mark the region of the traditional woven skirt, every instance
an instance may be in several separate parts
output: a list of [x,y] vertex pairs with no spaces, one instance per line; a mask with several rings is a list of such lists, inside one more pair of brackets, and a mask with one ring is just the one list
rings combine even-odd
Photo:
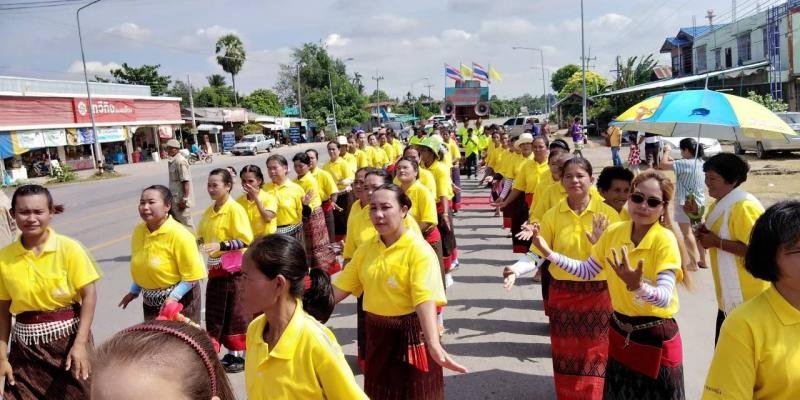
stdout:
[[312,211],[308,219],[303,222],[303,228],[306,257],[310,268],[321,268],[331,275],[341,270],[341,267],[331,246],[328,234],[328,230],[322,208]]
[[303,229],[303,224],[301,223],[291,225],[286,225],[278,226],[276,230],[276,234],[281,234],[293,237],[299,241],[301,245],[304,245],[305,237]]
[[531,240],[521,240],[516,238],[516,234],[522,230],[521,227],[528,219],[529,213],[528,207],[523,196],[519,196],[508,206],[511,219],[511,228],[513,252],[524,254],[529,251],[531,244]]
[[368,339],[366,350],[366,371],[364,375],[364,388],[368,398],[386,400],[411,400],[444,399],[444,391],[443,372],[441,366],[435,363],[426,348],[420,323],[416,313],[395,317],[388,317],[367,313],[365,319],[366,335]]
[[347,233],[347,221],[353,201],[354,197],[351,190],[346,192],[340,192],[337,198],[336,204],[342,209],[342,211],[334,210],[334,222],[335,232],[334,241],[344,241]]
[[333,202],[329,199],[323,202],[321,207],[323,211],[324,217],[328,232],[329,241],[335,237],[335,224],[333,212],[334,212]]
[[559,399],[602,399],[608,351],[608,333],[609,319],[612,311],[606,281],[570,281],[551,279],[548,304],[549,310],[551,344],[556,394]]
[[[143,311],[145,321],[149,321],[153,320],[158,316],[165,301],[176,285],[173,285],[167,288],[151,290],[146,289],[142,289]],[[199,284],[195,284],[193,288],[183,296],[183,298],[179,301],[183,306],[182,314],[196,323],[201,324],[201,291]]]
[[241,297],[243,292],[244,280],[241,273],[230,274],[218,268],[209,268],[209,277],[206,289],[206,306],[205,323],[208,334],[231,351],[243,351],[246,347],[246,329],[254,316],[244,309],[243,301]]
[[[502,209],[503,227],[505,229],[511,229],[512,223],[512,218],[511,207],[504,207],[506,208]],[[504,178],[503,181],[503,185],[505,185],[508,180]],[[508,194],[506,194],[507,198]],[[504,197],[503,200],[505,199]]]
[[445,218],[452,222],[452,215],[444,215],[437,206],[437,217],[438,221],[437,228],[439,231],[441,237],[442,253],[445,272],[450,271],[453,261],[453,256],[456,246],[456,239],[451,223],[451,228],[447,228],[445,225]]
[[357,340],[357,362],[363,374],[366,372],[366,350],[367,344],[365,322],[366,314],[363,308],[363,295],[357,298],[356,310],[357,318],[357,330],[356,334]]
[[[609,356],[606,372],[604,399],[617,400],[642,399],[663,400],[681,400],[685,399],[682,359],[682,344],[677,322],[673,319],[663,319],[655,317],[631,317],[614,312],[609,331]],[[626,346],[626,337],[630,328],[634,329],[630,335]]]
[[[78,304],[68,308],[47,312],[27,312],[17,315],[12,329],[9,362],[13,367],[16,384],[12,386],[6,382],[3,399],[65,399],[69,400],[86,399],[90,398],[90,380],[79,380],[74,378],[71,371],[65,371],[66,359],[74,342],[78,328],[80,309]],[[87,350],[92,351],[92,339],[90,333]]]
[[[456,167],[451,167],[451,178],[452,182],[456,187],[461,188],[460,168]],[[455,191],[453,201],[453,208],[456,212],[460,209],[461,203],[461,195],[459,191]]]
[[445,281],[445,273],[446,273],[443,254],[442,245],[441,235],[438,229],[434,227],[424,236],[425,240],[429,243],[435,252],[437,256],[439,262],[442,279],[443,285]]

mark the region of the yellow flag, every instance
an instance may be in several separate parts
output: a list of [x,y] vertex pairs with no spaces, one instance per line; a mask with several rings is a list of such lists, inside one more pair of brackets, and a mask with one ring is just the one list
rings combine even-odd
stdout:
[[466,78],[470,78],[472,75],[472,71],[470,67],[462,63],[460,65],[460,71],[463,77]]
[[490,79],[500,81],[502,81],[502,76],[497,70],[490,66],[488,72]]

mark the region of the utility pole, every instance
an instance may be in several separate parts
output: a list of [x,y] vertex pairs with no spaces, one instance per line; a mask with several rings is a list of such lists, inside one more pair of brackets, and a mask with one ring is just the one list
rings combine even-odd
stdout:
[[[619,86],[621,82],[621,74],[622,72],[620,62],[620,57],[618,54],[615,59],[615,61],[616,69],[608,71],[616,74],[616,82],[617,86]],[[619,90],[619,87],[615,88]]]
[[713,11],[714,10],[708,10],[706,15],[705,17],[709,22],[709,26],[712,27],[713,25],[713,20],[716,16]]
[[[428,98],[429,104],[432,104],[431,89],[431,88],[435,86],[435,84],[427,83],[429,84],[423,85],[427,88],[428,92]],[[428,81],[426,77],[426,81]]]
[[[376,92],[379,91],[379,85],[380,81],[386,79],[381,75],[376,75],[371,78],[376,81]],[[377,74],[377,72],[375,73]]]
[[104,156],[97,138],[97,130],[92,102],[92,98],[91,94],[86,65],[84,48],[82,40],[82,35],[80,23],[80,17],[79,13],[82,10],[102,0],[95,0],[79,8],[76,12],[76,16],[79,39],[85,82],[87,94],[88,108],[92,127],[92,131],[94,139],[94,142],[91,148],[94,154],[95,160],[95,168],[101,168],[100,162],[104,162]]
[[297,73],[296,72],[297,78],[297,90],[298,112],[299,116],[302,120],[302,114],[303,116],[302,109],[301,87],[300,76],[300,63],[298,63],[296,67]]
[[189,92],[190,110],[191,114],[192,130],[193,142],[199,146],[197,134],[198,134],[195,116],[195,112],[193,98],[193,88],[191,84],[189,75],[187,72],[187,84],[189,88]]
[[587,122],[587,107],[586,74],[585,42],[584,25],[584,4],[583,0],[581,0],[580,5],[581,27],[581,41],[582,83],[582,125],[585,129]]

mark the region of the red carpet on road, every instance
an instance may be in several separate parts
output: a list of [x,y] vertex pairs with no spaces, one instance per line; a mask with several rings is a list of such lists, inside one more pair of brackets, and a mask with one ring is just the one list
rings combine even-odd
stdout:
[[490,199],[488,193],[479,195],[469,196],[461,195],[461,209],[484,209],[489,207]]

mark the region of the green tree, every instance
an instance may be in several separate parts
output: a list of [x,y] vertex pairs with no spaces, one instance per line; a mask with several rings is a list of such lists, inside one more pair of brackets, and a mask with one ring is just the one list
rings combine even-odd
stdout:
[[581,70],[581,68],[574,64],[569,64],[560,68],[553,73],[551,77],[551,85],[555,92],[560,93],[565,85],[568,79]]
[[171,77],[168,75],[161,75],[159,72],[160,64],[150,65],[145,64],[140,67],[130,67],[127,63],[123,63],[121,68],[109,70],[114,79],[115,83],[145,85],[150,86],[152,96],[160,96],[165,93],[171,82]]
[[768,109],[774,112],[784,112],[788,110],[788,104],[779,99],[775,99],[769,94],[760,95],[753,91],[749,91],[746,98],[762,105]]
[[216,43],[215,52],[217,55],[217,61],[224,71],[231,74],[235,103],[238,107],[238,96],[236,96],[235,76],[240,72],[246,59],[246,54],[243,43],[239,37],[233,34],[228,34],[219,38]]
[[213,87],[222,87],[227,86],[224,76],[217,74],[212,74],[207,77],[207,81],[210,86]]
[[653,72],[653,70],[657,63],[657,61],[653,59],[653,55],[649,53],[649,55],[641,57],[636,56],[627,58],[626,62],[619,66],[620,70],[618,78],[615,82],[614,87],[616,89],[620,89],[645,83],[650,82]]
[[277,95],[272,90],[266,89],[256,89],[247,96],[242,99],[242,105],[251,111],[260,114],[274,116],[280,116],[282,108]]
[[[184,109],[190,107],[190,89],[189,85],[182,81],[178,80],[174,82],[173,86],[166,91],[165,94],[172,97],[181,97],[181,105]],[[197,91],[192,88],[192,93],[195,97],[197,95]]]
[[364,93],[364,91],[365,87],[363,81],[363,75],[355,71],[352,82],[354,86],[355,85],[358,90],[359,95]]
[[[586,73],[586,92],[589,97],[602,92],[608,85],[606,79],[593,71],[587,70]],[[576,71],[567,81],[559,93],[559,97],[563,98],[573,93],[582,93],[583,89],[582,86],[582,75],[581,71]]]
[[326,118],[334,115],[331,106],[331,89],[336,107],[337,126],[342,127],[357,125],[368,120],[369,114],[365,108],[366,98],[359,92],[357,87],[347,75],[345,64],[340,60],[331,58],[323,46],[313,43],[306,43],[292,50],[292,64],[280,64],[277,83],[274,88],[281,102],[287,105],[297,105],[297,95],[299,90],[302,100],[302,112],[304,117],[314,120],[318,125],[324,125]]
[[395,100],[391,98],[388,94],[381,90],[375,90],[369,97],[369,102],[373,103],[380,102],[392,101]]

